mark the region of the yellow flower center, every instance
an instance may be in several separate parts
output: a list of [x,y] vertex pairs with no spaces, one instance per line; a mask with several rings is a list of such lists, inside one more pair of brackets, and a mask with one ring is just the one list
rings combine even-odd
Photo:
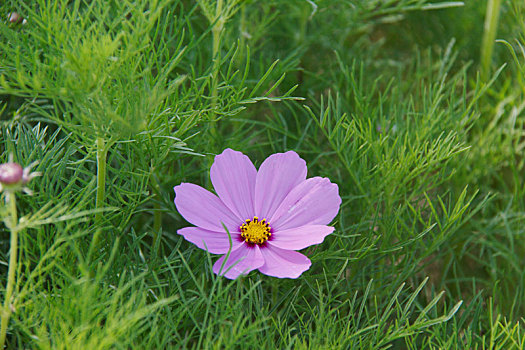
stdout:
[[271,228],[269,224],[266,219],[259,221],[259,219],[256,215],[252,220],[248,219],[240,226],[241,233],[241,237],[248,243],[257,244],[261,244],[268,240],[271,235]]

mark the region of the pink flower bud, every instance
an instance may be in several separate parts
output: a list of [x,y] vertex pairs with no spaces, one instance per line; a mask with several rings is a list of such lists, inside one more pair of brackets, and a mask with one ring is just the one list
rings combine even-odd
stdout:
[[11,162],[5,163],[0,165],[0,183],[7,186],[16,184],[20,183],[23,179],[24,172],[22,167],[16,163]]
[[9,22],[12,23],[17,24],[22,22],[23,20],[22,16],[16,12],[11,12],[13,13],[10,13],[8,17],[9,17]]

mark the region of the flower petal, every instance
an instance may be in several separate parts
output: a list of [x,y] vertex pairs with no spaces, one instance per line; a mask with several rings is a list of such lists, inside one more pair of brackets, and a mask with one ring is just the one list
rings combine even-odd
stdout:
[[[178,234],[183,235],[185,239],[200,248],[208,251],[214,254],[226,254],[230,248],[230,241],[227,233],[207,230],[197,227],[186,227],[177,231]],[[242,243],[237,238],[238,233],[232,233],[232,250],[235,250]]]
[[225,232],[221,222],[223,222],[230,232],[237,232],[239,225],[243,220],[235,216],[217,196],[199,186],[189,183],[183,183],[174,187],[175,193],[175,204],[179,212],[186,220],[192,224],[208,230]]
[[220,198],[228,208],[240,217],[242,221],[253,218],[254,214],[254,196],[257,171],[248,157],[240,152],[230,149],[226,149],[221,154],[216,156],[213,164],[210,170],[210,175],[212,183],[216,192]]
[[298,278],[304,271],[308,270],[311,265],[311,261],[307,257],[302,254],[292,250],[285,250],[272,246],[268,246],[260,250],[264,258],[264,266],[259,267],[259,271],[267,275],[282,278]]
[[326,225],[307,225],[301,227],[278,231],[274,232],[271,237],[272,239],[268,241],[270,245],[284,249],[293,250],[299,250],[307,247],[311,245],[322,243],[325,237],[334,231],[334,228]]
[[251,247],[245,244],[242,244],[235,250],[231,252],[221,271],[221,267],[227,255],[223,256],[216,261],[213,267],[214,273],[222,275],[230,279],[236,279],[239,275],[248,273],[251,271],[260,267],[265,263],[259,246],[255,245]]
[[306,179],[307,169],[306,162],[300,158],[298,154],[292,151],[274,154],[268,157],[261,165],[257,174],[255,189],[255,211],[259,217],[266,218],[270,218],[283,200],[291,190]]
[[276,231],[299,227],[307,225],[325,225],[330,223],[337,214],[341,203],[341,199],[338,193],[338,185],[331,183],[328,178],[314,177],[304,181],[293,189],[283,201],[272,217],[269,221],[273,229]]

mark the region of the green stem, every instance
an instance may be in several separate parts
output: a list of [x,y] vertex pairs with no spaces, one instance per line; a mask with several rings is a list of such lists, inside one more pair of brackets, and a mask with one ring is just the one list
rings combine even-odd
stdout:
[[220,60],[219,54],[220,54],[219,48],[220,46],[221,32],[214,28],[212,32],[213,32],[213,63],[212,82],[211,91],[212,99],[212,103],[213,113],[217,104],[218,94],[218,82],[219,78]]
[[160,230],[161,229],[162,219],[161,206],[157,203],[155,203],[154,206],[154,219],[153,226],[155,238],[155,241],[157,238],[157,234]]
[[494,43],[496,36],[499,16],[501,3],[501,0],[488,0],[485,20],[484,27],[484,31],[482,40],[481,55],[481,78],[486,82],[490,73],[490,67]]
[[212,32],[213,36],[212,51],[213,63],[211,89],[211,117],[213,124],[211,128],[211,132],[212,140],[216,141],[219,135],[218,128],[218,121],[215,120],[218,97],[218,92],[219,74],[221,58],[220,56],[221,40],[224,23],[222,15],[223,7],[223,0],[218,0],[216,10],[215,23]]
[[11,231],[10,254],[8,273],[8,277],[4,302],[1,318],[0,337],[0,349],[3,349],[5,343],[8,323],[12,312],[10,303],[15,285],[15,277],[17,261],[18,245],[18,231],[17,229],[18,223],[15,193],[9,193],[8,198],[9,212],[11,224]]
[[222,0],[218,0],[217,2],[215,22],[214,26],[212,30],[213,38],[212,55],[213,55],[212,90],[212,107],[215,107],[217,103],[218,91],[218,86],[220,63],[220,54],[221,38],[224,25],[222,15]]
[[240,39],[239,48],[238,48],[240,52],[237,59],[237,62],[239,66],[244,62],[244,51],[246,43],[247,30],[246,15],[246,6],[242,6],[241,10],[240,19],[240,24],[239,28],[240,34]]
[[[105,147],[105,141],[102,137],[98,137],[96,141],[97,153],[97,185],[96,204],[96,208],[99,209],[104,206],[105,198],[105,188],[106,166],[107,150]],[[95,222],[98,223],[100,222],[102,215],[99,211],[95,216]]]
[[[159,245],[158,241],[161,237],[162,221],[162,215],[160,203],[156,202],[154,203],[153,220],[153,247],[158,247]],[[161,188],[159,183],[156,177],[153,173],[151,177],[152,189],[158,201],[162,200],[161,199]]]

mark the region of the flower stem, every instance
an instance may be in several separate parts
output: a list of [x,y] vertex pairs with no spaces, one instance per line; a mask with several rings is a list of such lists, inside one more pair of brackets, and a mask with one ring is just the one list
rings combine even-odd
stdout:
[[246,10],[246,6],[242,6],[240,12],[241,10],[240,17],[240,23],[239,27],[240,35],[239,50],[240,52],[237,59],[237,63],[240,67],[245,58],[245,50],[246,40],[249,35],[247,31]]
[[485,20],[484,27],[484,31],[482,40],[481,55],[481,77],[484,81],[488,80],[488,76],[490,72],[490,67],[494,43],[496,36],[499,16],[501,3],[501,0],[488,0]]
[[154,219],[153,226],[155,238],[155,242],[157,238],[157,234],[160,230],[162,226],[162,216],[160,204],[156,203],[154,205]]
[[223,0],[218,0],[216,8],[215,21],[212,31],[213,38],[212,49],[212,56],[213,62],[211,88],[211,121],[212,119],[211,133],[212,139],[215,144],[219,136],[218,128],[219,124],[218,120],[215,120],[218,97],[218,93],[219,75],[221,59],[220,54],[222,32],[224,25],[224,20],[222,15],[223,9]]
[[212,94],[212,108],[214,109],[217,103],[218,91],[218,84],[220,64],[220,54],[221,38],[224,25],[222,15],[222,8],[223,0],[218,0],[216,10],[216,21],[212,30],[213,38],[212,54],[213,58],[212,86],[211,90]]
[[[107,150],[105,147],[105,140],[101,137],[97,137],[96,143],[97,151],[97,185],[96,204],[96,208],[99,209],[104,206],[105,198],[105,188],[106,166]],[[101,219],[101,214],[99,211],[95,216],[95,222],[99,223]]]
[[[159,246],[159,242],[157,241],[161,239],[162,227],[162,214],[161,207],[158,201],[154,203],[153,220],[153,247],[155,247],[155,251],[156,253]],[[161,188],[159,183],[153,173],[152,177],[152,189],[157,200],[161,202]]]
[[4,348],[6,337],[8,323],[12,312],[10,301],[11,301],[15,283],[15,277],[17,264],[18,242],[18,228],[17,230],[18,223],[16,203],[16,198],[14,193],[9,193],[7,198],[9,209],[11,235],[10,250],[10,254],[7,283],[3,309],[1,315],[0,338],[0,349]]

